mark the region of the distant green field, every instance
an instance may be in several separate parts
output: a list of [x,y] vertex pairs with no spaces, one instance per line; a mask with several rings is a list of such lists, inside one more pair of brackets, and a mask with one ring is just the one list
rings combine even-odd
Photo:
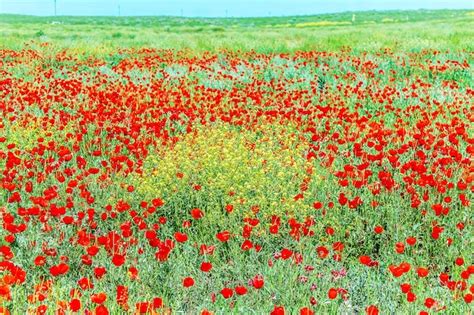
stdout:
[[21,49],[27,46],[34,48],[44,42],[52,43],[53,49],[70,48],[79,52],[106,53],[122,48],[145,47],[171,49],[188,49],[193,52],[228,50],[255,50],[262,53],[273,52],[291,52],[299,50],[313,50],[336,51],[342,48],[350,48],[356,51],[375,51],[385,47],[397,51],[418,51],[424,49],[474,50],[474,10],[418,10],[418,11],[352,12],[309,16],[254,18],[193,18],[171,17],[39,17],[15,15],[0,15],[0,48]]

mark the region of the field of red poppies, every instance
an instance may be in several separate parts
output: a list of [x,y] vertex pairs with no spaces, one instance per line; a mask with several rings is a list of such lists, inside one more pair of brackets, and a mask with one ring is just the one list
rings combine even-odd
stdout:
[[38,49],[0,50],[0,314],[181,314],[396,314],[471,314],[474,291],[473,239],[474,121],[473,52],[424,50],[416,52],[394,52],[388,49],[372,53],[353,52],[349,49],[336,52],[298,52],[287,54],[226,51],[196,55],[172,50],[124,49],[104,57],[77,55],[67,51],[52,53],[47,44]]

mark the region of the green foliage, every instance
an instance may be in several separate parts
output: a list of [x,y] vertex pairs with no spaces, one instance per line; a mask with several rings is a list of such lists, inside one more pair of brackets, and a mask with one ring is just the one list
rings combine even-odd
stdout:
[[395,51],[418,51],[424,49],[448,49],[473,50],[474,25],[471,10],[419,10],[418,11],[352,12],[311,16],[255,18],[193,18],[171,17],[41,17],[10,15],[0,15],[0,48],[21,49],[27,43],[32,46],[31,39],[47,33],[47,41],[53,44],[56,49],[72,48],[80,52],[90,52],[92,47],[97,54],[106,55],[120,48],[135,48],[144,47],[170,49],[187,49],[197,54],[207,51],[232,50],[255,51],[263,53],[277,52],[281,53],[302,50],[336,51],[345,48],[350,48],[356,51],[376,51],[382,48],[389,48]]
[[45,36],[45,33],[41,30],[35,33],[35,37],[40,37]]

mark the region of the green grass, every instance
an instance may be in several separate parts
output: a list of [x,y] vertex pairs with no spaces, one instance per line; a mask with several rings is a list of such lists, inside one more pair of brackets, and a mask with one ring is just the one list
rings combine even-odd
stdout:
[[354,12],[310,16],[255,18],[201,18],[159,17],[39,17],[15,15],[0,15],[0,48],[17,50],[27,47],[35,48],[41,43],[51,43],[54,49],[70,48],[77,52],[109,53],[119,48],[136,48],[143,47],[169,49],[186,49],[196,53],[207,51],[234,50],[255,50],[262,53],[275,52],[293,52],[299,50],[337,51],[343,48],[350,48],[355,51],[376,51],[386,47],[396,51],[418,51],[424,49],[435,49],[442,50],[451,49],[472,51],[474,47],[474,10],[418,10],[418,11]]

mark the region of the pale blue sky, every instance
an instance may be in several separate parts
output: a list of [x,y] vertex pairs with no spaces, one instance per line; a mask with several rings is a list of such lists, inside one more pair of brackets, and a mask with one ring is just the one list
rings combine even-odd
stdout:
[[[326,13],[361,10],[419,9],[441,9],[445,8],[458,9],[474,9],[474,0],[372,0],[244,0],[95,0],[57,0],[57,15],[118,15],[118,6],[120,6],[121,15],[175,15],[211,17],[222,16],[233,16],[237,17],[248,16],[267,16],[296,15]],[[54,0],[0,0],[0,13],[12,13],[36,15],[54,15]]]

